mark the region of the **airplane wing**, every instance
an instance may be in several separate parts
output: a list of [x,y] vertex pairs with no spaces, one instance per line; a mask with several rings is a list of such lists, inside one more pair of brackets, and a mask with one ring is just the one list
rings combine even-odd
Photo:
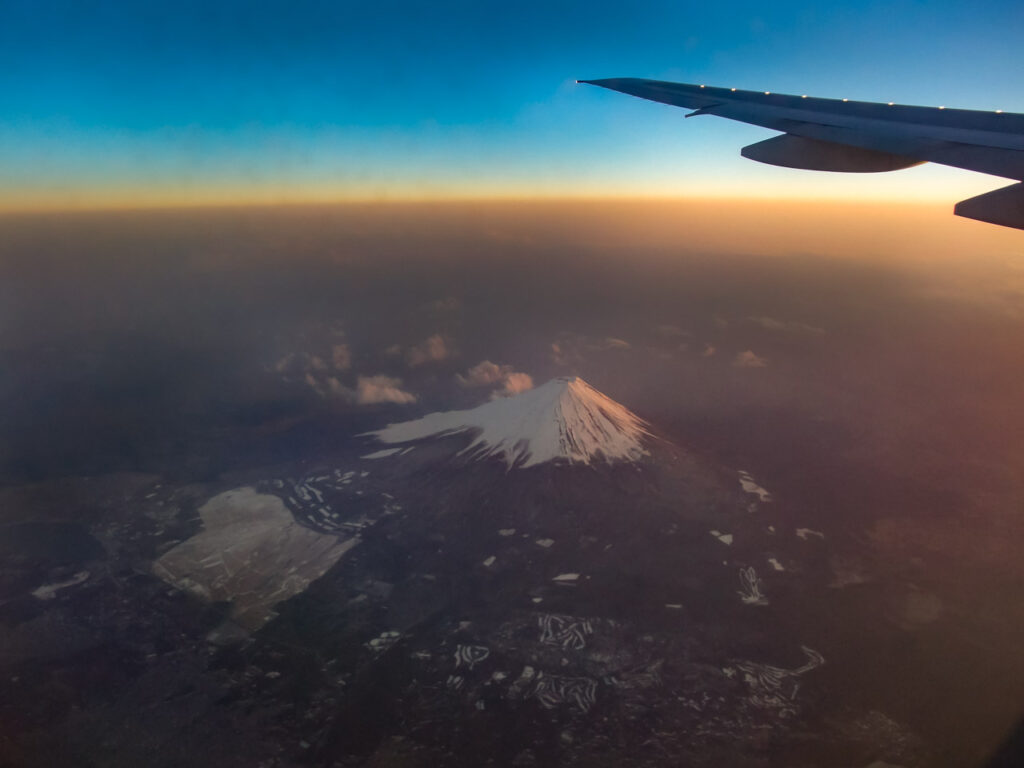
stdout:
[[631,78],[577,81],[692,110],[686,117],[712,115],[748,123],[783,132],[778,136],[742,148],[742,156],[769,164],[809,170],[849,172],[877,172],[897,170],[928,161],[1016,180],[1015,184],[959,202],[954,209],[955,215],[1024,230],[1024,169],[1024,114],[978,111],[817,98]]

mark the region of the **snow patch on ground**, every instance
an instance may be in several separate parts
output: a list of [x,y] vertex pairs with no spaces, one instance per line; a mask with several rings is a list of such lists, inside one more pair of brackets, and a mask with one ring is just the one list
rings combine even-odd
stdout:
[[397,448],[382,449],[366,455],[361,456],[362,459],[367,460],[371,460],[385,458],[394,455],[403,451],[401,447]]
[[389,648],[397,642],[400,637],[399,631],[390,630],[382,633],[376,638],[370,640],[363,646],[376,653],[381,653]]
[[717,530],[710,530],[709,533],[716,538],[721,542],[727,545],[731,545],[733,542],[733,535],[731,534],[723,533]]
[[740,569],[740,577],[741,589],[737,591],[745,605],[754,605],[763,606],[768,605],[768,600],[762,592],[761,587],[762,583],[753,567],[748,567]]
[[758,496],[761,502],[766,503],[772,501],[771,493],[755,482],[750,474],[743,470],[738,471],[740,485],[744,492]]
[[[174,547],[152,564],[153,573],[162,580],[211,602],[230,601],[232,605],[231,619],[248,629],[257,629],[275,615],[273,606],[303,591],[360,541],[354,537],[347,540],[317,532],[298,524],[281,499],[273,495],[259,493],[251,487],[243,487],[213,496],[198,510],[204,526],[199,533]],[[302,492],[313,494],[315,488],[304,488]]]
[[796,536],[806,541],[810,537],[816,537],[823,540],[825,538],[823,533],[807,528],[798,528],[795,532]]
[[32,596],[41,600],[50,600],[55,598],[58,591],[67,587],[79,584],[87,580],[90,574],[89,571],[82,571],[75,574],[70,579],[52,584],[41,586],[31,592]]

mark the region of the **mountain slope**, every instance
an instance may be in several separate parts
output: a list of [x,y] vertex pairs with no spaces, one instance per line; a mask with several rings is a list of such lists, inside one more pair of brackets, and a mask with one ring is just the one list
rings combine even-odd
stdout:
[[417,420],[390,425],[371,434],[384,443],[405,443],[429,437],[476,431],[476,438],[462,453],[477,459],[501,456],[509,466],[527,467],[556,460],[587,464],[600,460],[637,462],[649,453],[643,446],[643,439],[649,435],[646,423],[630,411],[591,387],[579,377],[563,377],[554,379],[539,387],[513,397],[494,400],[471,410],[434,413]]

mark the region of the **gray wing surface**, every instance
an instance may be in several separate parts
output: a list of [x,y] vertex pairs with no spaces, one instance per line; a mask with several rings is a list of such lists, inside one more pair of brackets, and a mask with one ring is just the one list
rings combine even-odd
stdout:
[[[579,81],[658,102],[694,110],[686,116],[714,115],[783,132],[778,136],[742,148],[743,157],[774,165],[811,170],[847,172],[881,172],[902,169],[927,161],[1024,182],[1024,114],[991,112],[828,99],[630,78]],[[1024,183],[1017,183],[958,203],[955,208],[956,215],[1024,230]]]

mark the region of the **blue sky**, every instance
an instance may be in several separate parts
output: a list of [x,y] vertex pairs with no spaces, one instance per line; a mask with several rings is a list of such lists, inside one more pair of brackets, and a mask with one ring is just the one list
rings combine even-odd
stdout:
[[883,178],[822,175],[761,166],[739,158],[739,147],[772,134],[759,129],[709,118],[682,121],[682,111],[573,83],[576,78],[635,76],[826,96],[1024,112],[1024,5],[1018,2],[698,3],[278,2],[0,2],[0,204],[97,201],[120,195],[178,200],[243,197],[275,199],[457,195],[643,194],[927,197],[994,188],[992,178],[930,166]]

